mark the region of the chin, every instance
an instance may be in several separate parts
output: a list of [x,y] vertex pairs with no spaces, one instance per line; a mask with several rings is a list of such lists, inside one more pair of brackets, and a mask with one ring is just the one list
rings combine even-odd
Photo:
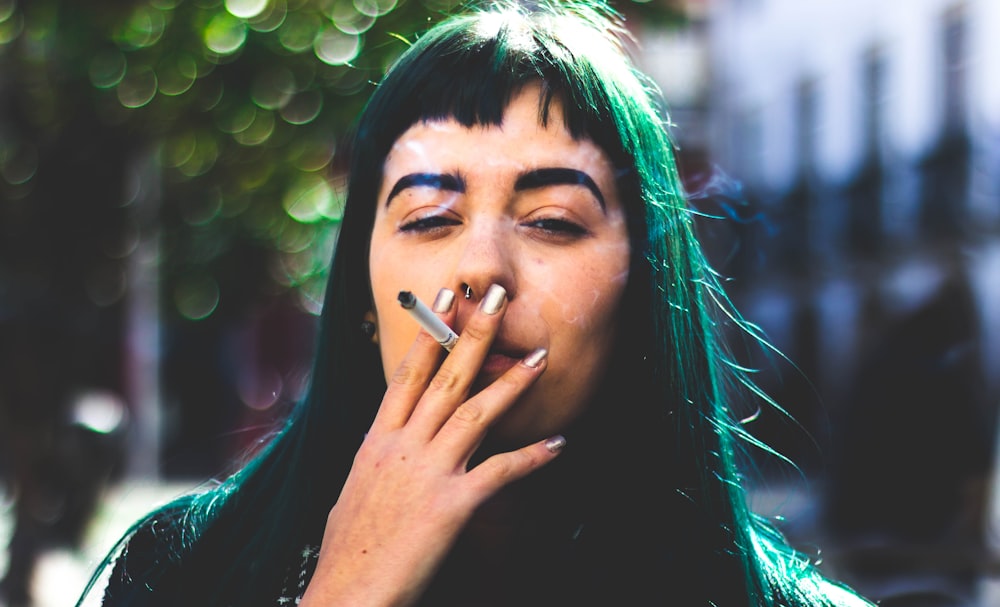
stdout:
[[511,420],[506,417],[502,417],[491,427],[483,441],[482,446],[494,453],[515,450],[547,437],[539,436],[537,430],[533,430],[530,424],[520,423],[516,420]]
[[547,418],[531,414],[530,403],[519,403],[516,407],[498,420],[490,429],[485,442],[505,447],[505,450],[513,450],[553,436],[562,432],[569,424],[571,420]]

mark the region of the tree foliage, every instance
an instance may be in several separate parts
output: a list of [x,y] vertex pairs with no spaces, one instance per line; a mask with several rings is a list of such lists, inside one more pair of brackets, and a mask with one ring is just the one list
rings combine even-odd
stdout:
[[[22,216],[12,209],[18,205],[50,204],[38,197],[40,179],[58,179],[65,169],[44,169],[58,146],[94,150],[105,159],[88,156],[84,162],[124,162],[120,199],[108,207],[108,192],[80,190],[71,204],[87,207],[124,208],[104,237],[114,240],[119,254],[154,228],[162,232],[160,259],[167,301],[189,319],[213,311],[215,306],[184,305],[220,292],[245,291],[247,280],[264,289],[298,289],[306,309],[316,309],[342,205],[341,184],[331,166],[339,144],[382,71],[408,46],[406,40],[454,6],[452,0],[33,0],[0,0],[0,94],[6,103],[0,124],[0,169],[4,200],[13,201],[0,215],[10,226]],[[158,207],[151,222],[126,207],[134,202],[129,183],[145,158],[155,167]],[[645,16],[675,15],[666,3],[629,3],[623,9]]]

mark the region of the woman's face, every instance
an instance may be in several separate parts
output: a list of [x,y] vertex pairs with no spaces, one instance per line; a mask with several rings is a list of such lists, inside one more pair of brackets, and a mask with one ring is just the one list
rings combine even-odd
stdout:
[[[564,126],[560,104],[553,102],[546,126],[539,121],[539,87],[530,85],[514,98],[507,109],[501,126],[465,127],[452,119],[417,123],[401,135],[386,158],[370,247],[370,272],[381,357],[388,380],[412,344],[419,327],[397,302],[398,291],[409,290],[429,304],[443,286],[455,291],[458,309],[454,329],[460,334],[479,300],[493,282],[506,288],[509,303],[500,331],[475,383],[481,389],[537,347],[549,350],[548,365],[543,375],[491,430],[493,437],[504,442],[536,440],[559,432],[587,406],[609,363],[628,274],[630,251],[624,210],[616,189],[614,169],[605,153],[590,140],[574,140]],[[467,300],[460,287],[469,284],[474,295]]]

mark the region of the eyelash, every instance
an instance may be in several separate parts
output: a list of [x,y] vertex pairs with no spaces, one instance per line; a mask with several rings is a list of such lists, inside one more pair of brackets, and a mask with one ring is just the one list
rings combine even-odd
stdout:
[[[550,235],[567,238],[575,238],[584,236],[589,233],[587,229],[576,223],[560,218],[543,218],[525,222],[525,226],[540,230]],[[400,226],[398,231],[408,233],[428,233],[459,224],[458,220],[441,215],[431,215],[413,220]]]
[[560,218],[544,218],[528,222],[527,225],[544,230],[546,232],[566,236],[572,236],[579,237],[587,234],[588,232],[584,227],[576,223]]
[[453,225],[457,225],[459,221],[440,215],[429,215],[413,220],[402,225],[398,228],[402,232],[427,232]]

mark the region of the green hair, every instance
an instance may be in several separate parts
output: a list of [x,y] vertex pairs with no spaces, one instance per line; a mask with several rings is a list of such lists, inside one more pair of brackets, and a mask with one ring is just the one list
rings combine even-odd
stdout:
[[[749,511],[736,462],[737,441],[748,437],[728,405],[733,398],[760,398],[744,370],[733,364],[722,338],[723,325],[730,323],[750,330],[729,303],[698,242],[693,214],[679,178],[666,114],[658,88],[633,66],[623,45],[627,37],[618,15],[600,2],[497,2],[441,22],[419,37],[389,70],[360,117],[352,144],[347,202],[321,320],[320,338],[310,389],[282,429],[253,461],[213,489],[184,498],[140,521],[102,565],[107,568],[120,553],[127,559],[141,533],[149,538],[150,556],[138,555],[128,572],[139,579],[114,604],[149,605],[149,588],[170,593],[169,604],[268,604],[282,587],[284,573],[305,544],[316,544],[386,387],[379,355],[357,328],[371,304],[367,254],[383,162],[396,138],[418,121],[451,118],[466,125],[499,125],[510,99],[528,84],[541,83],[540,120],[547,121],[552,100],[560,102],[565,126],[574,137],[591,139],[605,150],[616,169],[633,247],[622,332],[600,405],[576,429],[583,439],[569,441],[599,461],[598,450],[608,453],[617,468],[593,473],[592,497],[619,489],[650,498],[649,503],[611,507],[617,516],[633,510],[647,515],[636,521],[606,521],[607,547],[626,547],[647,525],[672,553],[659,580],[678,604],[771,606],[867,604],[851,592],[824,579],[807,559],[790,548],[779,534]],[[635,404],[611,407],[610,400]]]

